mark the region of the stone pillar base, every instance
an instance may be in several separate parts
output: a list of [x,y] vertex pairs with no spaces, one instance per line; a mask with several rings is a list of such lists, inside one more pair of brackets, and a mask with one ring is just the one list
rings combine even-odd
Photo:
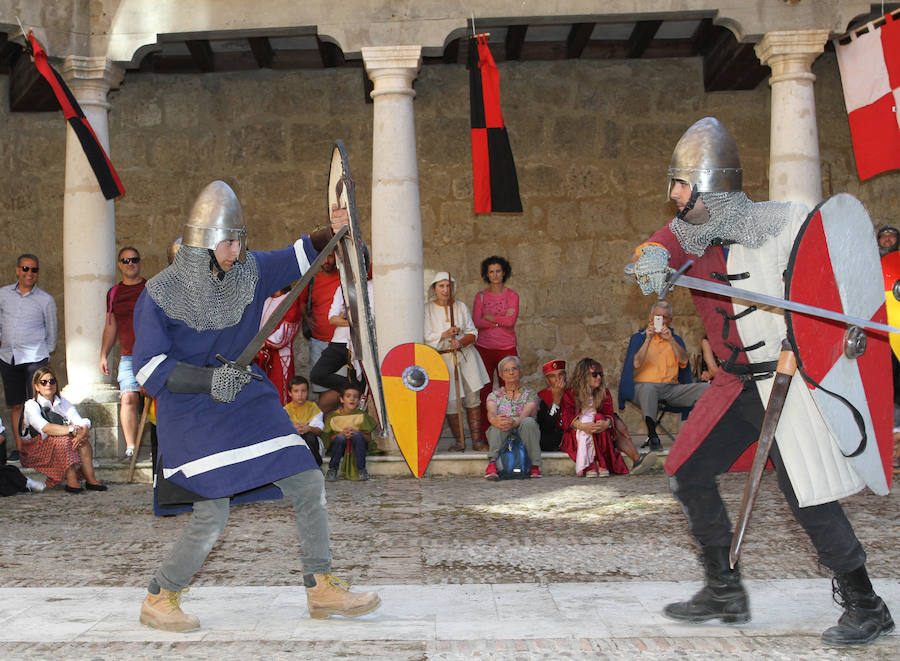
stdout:
[[75,386],[71,384],[64,388],[61,394],[75,405],[80,415],[91,420],[92,428],[92,440],[95,458],[103,460],[114,459],[124,456],[125,444],[119,424],[120,393],[118,389],[106,383]]

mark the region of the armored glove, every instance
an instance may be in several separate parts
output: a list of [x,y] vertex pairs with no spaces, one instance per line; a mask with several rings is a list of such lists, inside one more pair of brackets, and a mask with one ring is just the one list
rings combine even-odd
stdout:
[[207,393],[217,402],[232,402],[251,379],[261,380],[261,376],[250,371],[250,367],[240,368],[229,362],[219,367],[202,367],[179,362],[168,377],[166,385],[171,392],[188,394]]
[[250,371],[249,367],[244,369],[228,364],[226,364],[212,370],[212,376],[210,393],[213,400],[219,402],[233,402],[239,393],[250,381],[255,375]]
[[665,247],[655,243],[649,243],[639,246],[636,252],[637,258],[635,262],[626,267],[626,274],[634,276],[643,294],[657,293],[661,298],[667,293],[668,289],[666,278],[671,270],[668,266],[669,253]]

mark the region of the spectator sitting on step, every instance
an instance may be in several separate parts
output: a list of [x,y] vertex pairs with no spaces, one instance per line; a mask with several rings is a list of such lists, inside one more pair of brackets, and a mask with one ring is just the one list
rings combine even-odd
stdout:
[[607,477],[612,473],[625,474],[629,472],[619,452],[626,454],[633,461],[631,474],[641,474],[652,468],[656,461],[656,454],[641,455],[631,442],[629,435],[619,433],[616,427],[612,396],[605,383],[603,369],[599,362],[590,358],[584,358],[577,363],[574,369],[570,388],[565,391],[561,408],[561,423],[564,429],[561,449],[574,460],[576,474],[590,478]]
[[563,433],[563,429],[561,421],[561,404],[566,388],[566,360],[551,360],[541,366],[548,387],[538,392],[539,397],[537,419],[540,430],[540,445],[542,452],[559,451]]
[[656,431],[656,418],[660,399],[672,407],[692,407],[708,387],[708,383],[679,383],[679,371],[687,369],[689,379],[689,358],[683,339],[673,332],[670,325],[673,317],[672,307],[665,301],[657,301],[651,309],[647,326],[633,335],[630,341],[627,355],[633,355],[634,384],[635,392],[634,401],[642,411],[647,428],[648,444],[652,452],[662,450],[662,445]]
[[500,452],[503,443],[510,432],[517,432],[522,441],[531,463],[530,478],[542,478],[541,469],[540,431],[535,417],[537,413],[539,400],[536,393],[521,383],[522,373],[521,360],[516,356],[507,356],[500,361],[498,368],[503,384],[488,395],[486,403],[489,426],[487,434],[489,444],[488,463],[485,473],[487,479],[499,479],[495,462]]
[[40,492],[44,490],[44,484],[38,481],[25,477],[17,467],[7,464],[7,459],[5,437],[4,433],[5,429],[1,419],[0,422],[0,496],[11,496],[19,493],[36,492]]
[[[378,425],[377,421],[358,407],[361,395],[360,386],[351,383],[343,387],[340,394],[340,406],[325,417],[323,436],[326,444],[330,446],[331,457],[325,480],[332,482],[338,480],[337,473],[349,445],[355,460],[355,467],[358,481],[368,480],[366,465],[367,446],[371,438],[371,433]],[[344,465],[345,474],[348,478],[353,479],[354,467],[349,462]]]
[[[69,493],[81,493],[86,489],[92,491],[106,491],[107,487],[98,481],[94,472],[92,450],[90,440],[91,421],[80,416],[72,403],[57,394],[58,382],[54,371],[47,365],[35,371],[32,381],[35,396],[26,402],[24,408],[24,419],[26,426],[32,430],[32,436],[22,441],[21,464],[47,475],[46,486],[53,486],[65,479],[65,491]],[[85,479],[85,488],[81,487],[81,479]]]
[[289,391],[290,401],[284,406],[298,434],[304,439],[312,453],[318,465],[322,465],[319,436],[324,430],[324,416],[316,403],[309,400],[309,382],[304,376],[294,376],[289,383]]

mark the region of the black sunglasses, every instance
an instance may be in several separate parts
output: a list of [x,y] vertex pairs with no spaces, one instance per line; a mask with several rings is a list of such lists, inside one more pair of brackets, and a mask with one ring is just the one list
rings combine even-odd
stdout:
[[20,266],[19,268],[24,272],[26,273],[30,271],[34,273],[38,273],[39,271],[39,267],[35,266]]
[[591,371],[590,373],[592,377],[603,377],[603,372],[601,371]]
[[39,383],[44,386],[49,385],[54,385],[58,384],[56,378],[50,378],[48,379],[41,379],[40,378]]
[[141,259],[140,257],[128,257],[119,259],[120,263],[125,264],[136,264],[140,263]]

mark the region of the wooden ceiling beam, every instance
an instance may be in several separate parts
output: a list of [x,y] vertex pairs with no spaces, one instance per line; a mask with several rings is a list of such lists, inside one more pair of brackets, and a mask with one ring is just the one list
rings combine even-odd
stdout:
[[628,45],[626,57],[630,59],[636,59],[641,57],[654,38],[659,29],[662,24],[662,20],[648,20],[646,21],[638,21],[633,30],[628,40]]
[[715,38],[715,35],[718,29],[714,26],[711,18],[704,18],[700,23],[691,38],[692,44],[692,51],[693,55],[705,55],[708,51]]
[[458,38],[447,44],[441,59],[444,64],[454,64],[458,62],[459,53],[460,39]]
[[528,26],[526,25],[512,25],[508,27],[505,42],[505,60],[520,60],[521,54]]
[[333,68],[343,65],[345,61],[344,55],[339,47],[333,43],[321,40],[317,35],[316,39],[323,67],[328,68]]
[[722,28],[713,44],[704,55],[704,84],[706,91],[728,91],[753,89],[769,75],[769,68],[762,65],[755,54],[754,43],[738,43],[731,31]]
[[581,57],[584,50],[587,45],[596,23],[575,23],[572,27],[567,38],[566,47],[566,59],[575,59]]
[[256,62],[259,68],[272,68],[272,64],[274,56],[274,52],[270,40],[266,37],[250,37],[248,40],[251,51]]
[[38,71],[31,59],[22,52],[10,58],[9,73],[9,99],[11,112],[41,112],[58,111],[60,107],[49,84]]
[[193,62],[198,70],[205,73],[212,72],[215,70],[215,58],[209,40],[187,40],[185,43],[190,53]]

